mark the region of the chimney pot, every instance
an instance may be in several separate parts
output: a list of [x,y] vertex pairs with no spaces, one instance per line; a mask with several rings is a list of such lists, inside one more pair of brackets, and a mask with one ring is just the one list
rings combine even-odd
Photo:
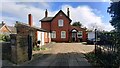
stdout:
[[47,8],[45,12],[45,17],[49,16],[48,15]]
[[2,21],[2,25],[5,25],[4,21]]
[[69,12],[69,8],[67,8],[67,16],[70,17]]
[[30,13],[28,16],[28,21],[30,26],[34,26],[33,25],[32,15]]

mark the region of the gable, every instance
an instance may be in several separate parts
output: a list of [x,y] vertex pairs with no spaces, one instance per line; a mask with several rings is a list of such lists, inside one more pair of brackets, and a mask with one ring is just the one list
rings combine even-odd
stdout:
[[10,31],[4,24],[4,26],[0,28],[0,31],[3,32],[10,32]]
[[70,21],[70,24],[72,20],[61,10],[53,17],[52,21],[53,20],[58,16],[61,16],[62,19],[63,16]]
[[50,22],[54,20],[59,14],[62,14],[64,16],[66,16],[64,17],[70,21],[70,24],[72,20],[61,10],[53,17],[45,17],[39,21],[44,22]]

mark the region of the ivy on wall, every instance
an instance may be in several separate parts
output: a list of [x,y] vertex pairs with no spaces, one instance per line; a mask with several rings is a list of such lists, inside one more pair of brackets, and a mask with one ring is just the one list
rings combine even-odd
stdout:
[[20,47],[25,47],[28,42],[27,41],[27,37],[19,37],[19,41]]

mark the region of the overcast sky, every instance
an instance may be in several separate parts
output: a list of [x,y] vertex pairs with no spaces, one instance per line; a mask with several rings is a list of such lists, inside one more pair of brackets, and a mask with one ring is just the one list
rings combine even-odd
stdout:
[[[32,2],[27,1],[27,2],[22,1],[16,2],[17,1],[9,2],[2,2],[2,6],[0,8],[1,8],[0,11],[2,14],[0,18],[2,18],[1,21],[6,21],[4,22],[8,25],[14,25],[15,23],[15,21],[19,21],[25,23],[29,22],[28,21],[27,15],[29,14],[29,13],[33,15],[33,19],[34,23],[35,26],[40,27],[40,23],[42,23],[38,21],[41,20],[45,15],[44,16],[45,9],[48,9],[48,16],[52,17],[56,15],[55,14],[60,10],[63,10],[66,15],[67,9],[68,7],[70,11],[70,18],[72,19],[72,23],[78,21],[80,21],[83,25],[83,27],[87,27],[89,29],[93,29],[93,27],[96,28],[109,31],[113,29],[113,28],[109,22],[110,18],[110,16],[107,12],[107,8],[110,6],[110,2],[107,0],[102,0],[98,2],[86,2],[88,1],[82,2],[67,2],[69,1],[65,2],[40,2],[38,1],[34,2],[30,1]],[[6,0],[8,1],[10,0]]]

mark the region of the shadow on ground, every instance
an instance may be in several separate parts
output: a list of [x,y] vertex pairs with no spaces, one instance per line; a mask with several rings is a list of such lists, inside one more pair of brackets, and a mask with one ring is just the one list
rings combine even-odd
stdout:
[[6,67],[23,67],[21,68],[26,67],[44,67],[49,68],[51,67],[54,68],[52,67],[56,68],[60,67],[60,66],[69,68],[72,67],[80,67],[81,68],[81,67],[85,68],[88,67],[92,67],[90,63],[88,63],[88,59],[87,61],[84,55],[85,54],[74,52],[67,52],[69,53],[64,53],[50,54],[52,53],[44,54],[41,53],[35,54],[40,57],[35,58],[28,62],[21,64],[20,64],[16,66],[3,66],[3,68]]

